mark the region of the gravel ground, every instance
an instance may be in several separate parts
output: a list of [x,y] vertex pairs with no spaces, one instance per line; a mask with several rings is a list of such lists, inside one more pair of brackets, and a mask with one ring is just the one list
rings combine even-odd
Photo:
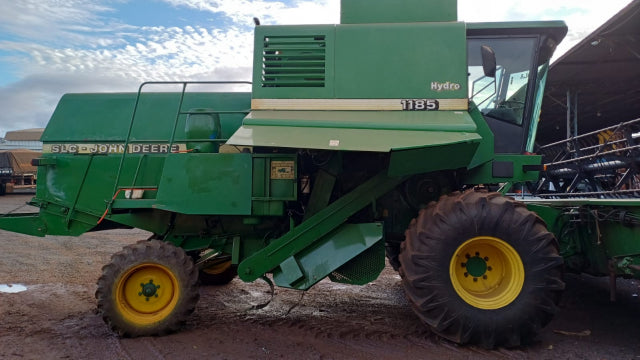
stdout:
[[[561,303],[561,311],[530,346],[516,349],[498,349],[489,351],[472,346],[457,346],[430,333],[414,316],[405,300],[399,277],[389,266],[376,281],[365,286],[350,286],[323,281],[306,293],[278,288],[271,304],[262,310],[247,311],[249,307],[269,299],[269,287],[261,281],[247,284],[237,279],[224,287],[201,287],[201,301],[182,331],[168,336],[122,339],[113,334],[96,313],[94,294],[101,267],[108,262],[111,255],[126,245],[147,237],[148,233],[138,230],[112,230],[75,237],[50,237],[40,238],[0,231],[0,359],[7,359],[308,359],[487,359],[502,358],[531,359],[640,359],[640,317],[639,282],[635,280],[618,280],[618,302],[609,302],[608,279],[579,275],[566,275],[567,289]],[[26,195],[8,195],[0,199],[0,212],[5,213],[25,203],[30,197]]]

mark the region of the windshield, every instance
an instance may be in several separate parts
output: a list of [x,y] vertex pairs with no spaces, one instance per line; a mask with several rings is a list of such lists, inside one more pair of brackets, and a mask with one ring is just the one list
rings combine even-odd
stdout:
[[[478,107],[484,115],[503,121],[519,125],[523,124],[523,119],[530,72],[534,55],[534,47],[536,43],[536,38],[528,37],[517,37],[515,38],[470,38],[468,42],[469,70],[469,97]],[[482,68],[481,45],[490,46],[495,51],[497,65],[495,78],[485,76]]]

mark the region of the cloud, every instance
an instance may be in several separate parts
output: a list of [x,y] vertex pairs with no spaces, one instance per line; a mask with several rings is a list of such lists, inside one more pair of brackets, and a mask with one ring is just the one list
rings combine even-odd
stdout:
[[249,0],[163,0],[174,6],[184,6],[204,11],[223,14],[238,24],[250,24],[253,17],[258,17],[265,24],[331,24],[339,22],[339,6],[340,0],[321,0],[317,1],[301,0],[285,2],[281,1]]
[[[261,18],[263,24],[274,23],[286,24],[301,23],[335,23],[339,21],[339,0],[298,1],[288,4],[282,1],[214,0],[163,0],[171,5],[224,15],[230,21],[221,28],[209,27],[196,23],[182,27],[151,26],[143,27],[128,25],[111,16],[117,12],[117,5],[125,0],[22,0],[3,4],[3,10],[0,14],[0,32],[10,35],[0,37],[0,50],[5,54],[2,59],[7,68],[15,69],[19,81],[0,88],[5,111],[0,117],[0,137],[6,131],[32,126],[41,127],[45,125],[61,95],[68,92],[135,91],[142,81],[211,80],[250,80],[253,48],[253,27],[251,19],[255,16]],[[36,109],[27,112],[23,109]]]
[[112,19],[101,16],[100,14],[113,12],[113,9],[105,5],[100,0],[67,0],[63,1],[47,0],[21,0],[2,3],[3,7],[0,13],[0,32],[10,34],[23,41],[35,40],[41,43],[75,45],[86,45],[88,37],[92,37],[96,33],[100,32],[104,34],[116,27],[123,26]]

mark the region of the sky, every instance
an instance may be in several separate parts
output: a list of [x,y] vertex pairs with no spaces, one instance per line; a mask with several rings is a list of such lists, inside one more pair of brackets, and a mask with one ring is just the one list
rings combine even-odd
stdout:
[[[0,0],[0,137],[10,130],[45,127],[59,99],[66,92],[135,92],[142,81],[194,81],[251,80],[254,17],[258,17],[263,25],[288,24],[339,24],[340,0],[34,0]],[[497,21],[564,20],[569,28],[569,33],[556,52],[556,57],[569,49],[632,1],[625,0],[458,0],[458,19],[466,22]]]

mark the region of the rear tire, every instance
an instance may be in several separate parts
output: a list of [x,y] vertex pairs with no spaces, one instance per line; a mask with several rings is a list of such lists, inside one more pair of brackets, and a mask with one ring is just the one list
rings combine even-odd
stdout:
[[442,197],[437,203],[433,202],[414,219],[406,232],[406,240],[402,243],[400,257],[400,272],[407,297],[417,315],[437,334],[457,343],[477,343],[489,349],[499,345],[516,346],[531,341],[539,330],[549,322],[557,310],[557,302],[565,284],[561,281],[563,260],[558,254],[557,242],[540,218],[521,203],[497,193],[484,193],[469,191]]
[[200,270],[199,275],[200,283],[203,285],[225,285],[231,282],[237,275],[237,267],[231,264],[231,260],[228,261],[212,265],[204,268]]
[[95,295],[98,302],[98,309],[104,320],[114,332],[126,337],[161,335],[178,330],[194,310],[199,297],[199,292],[197,287],[198,273],[193,261],[182,249],[162,241],[150,240],[130,245],[112,256],[111,262],[103,267],[103,272],[97,283],[98,287]]

